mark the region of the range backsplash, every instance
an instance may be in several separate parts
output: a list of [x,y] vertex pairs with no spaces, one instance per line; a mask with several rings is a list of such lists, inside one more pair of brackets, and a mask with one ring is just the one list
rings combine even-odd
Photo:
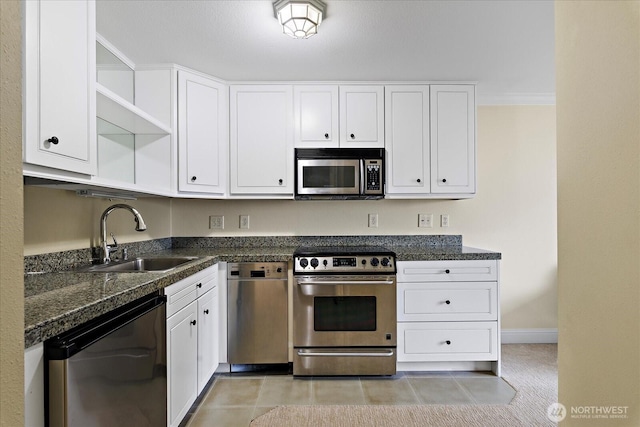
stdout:
[[[130,259],[139,255],[170,249],[183,248],[213,249],[217,248],[280,247],[315,246],[338,246],[361,245],[423,247],[433,248],[456,246],[462,246],[462,236],[458,235],[368,235],[366,236],[259,236],[237,237],[174,237],[119,244],[119,248],[127,248]],[[74,250],[26,256],[24,258],[24,273],[44,273],[68,270],[90,264],[97,256],[96,247]]]

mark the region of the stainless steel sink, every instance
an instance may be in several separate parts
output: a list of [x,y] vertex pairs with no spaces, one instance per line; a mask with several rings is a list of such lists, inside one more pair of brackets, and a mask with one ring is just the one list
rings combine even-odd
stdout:
[[80,269],[80,271],[91,272],[166,272],[187,263],[195,260],[199,257],[190,257],[184,256],[182,257],[169,257],[145,258],[141,257],[126,261],[116,262],[105,264],[95,265],[86,268]]

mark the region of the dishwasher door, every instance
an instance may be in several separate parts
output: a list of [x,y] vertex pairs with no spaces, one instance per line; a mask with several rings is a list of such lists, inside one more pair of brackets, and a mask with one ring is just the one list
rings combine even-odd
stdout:
[[275,262],[266,262],[262,263],[228,263],[228,360],[230,364],[256,365],[265,364],[288,364],[288,331],[287,327],[288,311],[288,300],[287,263]]
[[154,293],[133,302],[45,342],[45,376],[48,387],[46,402],[47,423],[49,427],[97,426],[104,427],[119,426],[155,427],[166,426],[166,335],[165,296]]

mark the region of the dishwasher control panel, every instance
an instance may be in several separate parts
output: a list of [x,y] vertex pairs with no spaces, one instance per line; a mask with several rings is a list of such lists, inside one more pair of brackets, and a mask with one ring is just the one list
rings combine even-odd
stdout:
[[287,279],[288,275],[286,262],[243,262],[239,263],[229,263],[227,267],[227,278],[230,279],[240,280],[247,279]]

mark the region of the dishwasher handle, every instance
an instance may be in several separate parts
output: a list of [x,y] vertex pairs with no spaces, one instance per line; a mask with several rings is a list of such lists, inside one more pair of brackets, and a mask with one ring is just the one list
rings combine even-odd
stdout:
[[125,305],[98,317],[86,323],[45,341],[45,353],[48,360],[64,360],[69,358],[116,330],[146,314],[151,311],[163,306],[166,304],[166,296],[158,293],[153,293]]

